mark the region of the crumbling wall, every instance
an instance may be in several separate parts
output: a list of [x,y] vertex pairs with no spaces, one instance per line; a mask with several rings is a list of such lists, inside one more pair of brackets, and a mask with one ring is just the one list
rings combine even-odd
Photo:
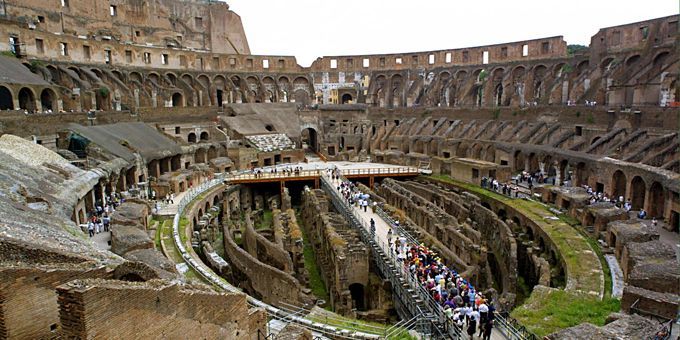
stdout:
[[184,286],[164,281],[153,281],[145,283],[133,283],[117,281],[85,280],[76,280],[58,287],[59,315],[63,327],[62,334],[64,338],[90,339],[95,338],[118,339],[143,338],[183,338],[188,337],[206,339],[258,339],[258,331],[266,332],[266,313],[262,310],[248,308],[245,295],[236,293],[217,293],[203,286]]
[[271,304],[277,304],[281,302],[297,305],[305,299],[300,283],[291,275],[274,267],[259,261],[258,259],[239,247],[233,239],[231,232],[227,227],[223,227],[225,256],[228,260],[237,279],[247,286],[249,294],[259,298],[264,301]]
[[7,264],[0,267],[0,320],[0,339],[35,339],[52,338],[60,331],[59,312],[57,301],[56,287],[72,280],[92,278],[108,278],[110,274],[108,269],[104,266],[92,263],[85,264],[62,264],[40,265]]

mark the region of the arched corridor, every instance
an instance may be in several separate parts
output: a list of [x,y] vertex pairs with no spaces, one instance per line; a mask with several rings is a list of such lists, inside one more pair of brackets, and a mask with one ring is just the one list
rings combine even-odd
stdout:
[[631,185],[631,191],[630,195],[632,207],[633,210],[637,210],[642,209],[645,201],[645,196],[646,186],[644,181],[641,177],[637,176],[632,179]]
[[366,311],[365,297],[365,293],[364,286],[358,283],[354,283],[349,286],[350,293],[353,301],[354,307],[355,308],[360,311]]
[[308,148],[315,152],[319,151],[318,137],[317,132],[315,129],[311,128],[307,128],[303,130],[301,134],[302,145],[303,149],[306,144]]
[[56,102],[57,97],[53,90],[49,89],[44,89],[41,93],[40,99],[42,108],[43,111],[52,110],[52,111],[56,110],[57,107]]
[[13,110],[14,108],[13,97],[9,89],[3,86],[0,86],[0,110]]
[[621,170],[617,170],[612,176],[611,185],[611,194],[612,198],[617,199],[621,196],[626,196],[626,183],[627,183],[625,174]]
[[28,110],[30,112],[34,112],[36,109],[35,95],[31,89],[27,88],[22,88],[20,91],[18,96],[20,109],[24,110]]

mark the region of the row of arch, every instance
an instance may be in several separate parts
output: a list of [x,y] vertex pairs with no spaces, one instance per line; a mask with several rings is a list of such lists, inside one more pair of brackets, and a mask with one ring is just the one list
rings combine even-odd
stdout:
[[29,112],[45,111],[49,110],[54,111],[58,111],[58,98],[56,92],[50,88],[46,88],[35,90],[30,87],[21,87],[15,97],[13,91],[9,87],[0,85],[0,110],[25,110]]

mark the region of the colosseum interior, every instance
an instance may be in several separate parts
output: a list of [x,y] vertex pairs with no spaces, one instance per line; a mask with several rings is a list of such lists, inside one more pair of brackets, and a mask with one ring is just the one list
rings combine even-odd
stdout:
[[680,38],[677,14],[600,29],[586,46],[573,46],[558,36],[484,46],[410,53],[322,56],[305,68],[292,56],[252,55],[240,17],[224,2],[202,0],[2,0],[0,14],[0,339],[186,338],[237,339],[470,339],[470,331],[499,339],[676,339],[680,300],[679,228],[680,224]]

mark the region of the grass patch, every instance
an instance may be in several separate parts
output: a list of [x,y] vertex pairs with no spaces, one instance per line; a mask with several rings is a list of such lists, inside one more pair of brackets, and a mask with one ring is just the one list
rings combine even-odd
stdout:
[[316,307],[309,313],[306,318],[312,321],[328,324],[336,327],[368,333],[382,335],[386,333],[388,326],[379,323],[362,320],[360,320],[344,317],[335,313]]
[[273,212],[270,210],[263,210],[262,219],[262,223],[258,226],[256,226],[256,230],[266,229],[270,229],[272,227],[273,223]]
[[[320,272],[320,270],[316,260],[316,255],[309,239],[304,231],[304,228],[301,228],[303,240],[303,250],[304,264],[309,276],[309,287],[317,298],[327,301],[327,308],[330,308],[330,297]],[[297,215],[297,222],[302,223],[301,216]]]
[[435,175],[422,178],[426,179],[430,178],[445,183],[452,184],[466,191],[497,200],[518,211],[538,225],[549,237],[559,250],[558,256],[562,259],[566,265],[565,271],[573,289],[588,292],[601,292],[601,286],[604,282],[604,271],[594,271],[600,260],[596,254],[597,247],[591,247],[588,238],[579,233],[578,229],[560,219],[563,214],[556,215],[550,211],[548,206],[532,200],[516,199],[501,195],[472,184],[458,181],[444,175]]
[[515,309],[510,315],[516,319],[541,338],[554,332],[586,322],[600,326],[604,325],[606,319],[609,314],[620,310],[620,300],[607,297],[601,301],[595,297],[574,294],[563,290],[553,289],[541,289],[540,291],[535,290],[525,304]]
[[[586,322],[601,326],[609,314],[620,310],[620,301],[611,297],[611,277],[609,268],[597,242],[583,231],[577,220],[565,214],[556,214],[551,211],[549,206],[536,201],[510,198],[468,183],[456,181],[447,176],[438,175],[429,177],[444,183],[449,183],[471,193],[499,201],[516,210],[533,221],[548,235],[559,251],[558,255],[565,263],[566,278],[569,282],[570,290],[548,288],[536,286],[522,306],[516,308],[511,315],[533,332],[542,337],[551,333]],[[522,286],[522,278],[518,278],[518,296],[527,292]],[[604,298],[600,299],[594,295],[585,292],[598,293],[604,288]],[[595,270],[598,266],[598,261],[602,270]]]

